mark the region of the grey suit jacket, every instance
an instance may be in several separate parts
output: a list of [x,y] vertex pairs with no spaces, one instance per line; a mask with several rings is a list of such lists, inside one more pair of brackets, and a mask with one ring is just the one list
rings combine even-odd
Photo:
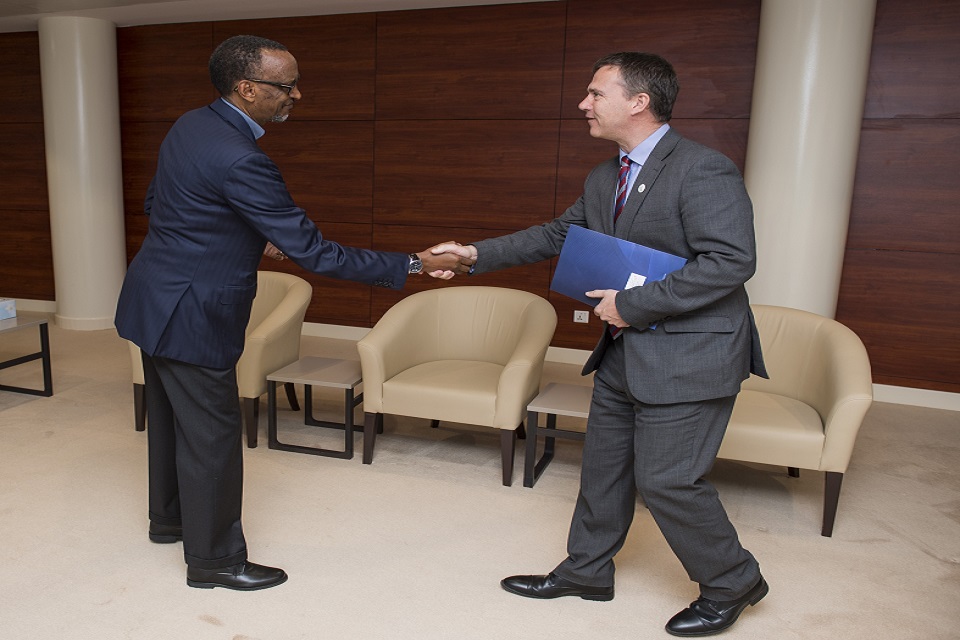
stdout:
[[[670,128],[641,169],[619,219],[614,226],[612,211],[618,164],[616,156],[596,167],[586,178],[583,195],[563,215],[550,222],[501,237],[473,243],[479,251],[474,274],[550,258],[559,254],[569,226],[574,224],[685,257],[688,264],[663,280],[620,292],[615,301],[621,317],[631,325],[616,339],[623,339],[630,392],[641,402],[656,404],[699,401],[736,394],[750,372],[766,377],[759,340],[744,284],[755,272],[756,258],[752,206],[737,167],[722,154],[686,139]],[[611,339],[606,329],[584,368],[584,375],[596,369]]]

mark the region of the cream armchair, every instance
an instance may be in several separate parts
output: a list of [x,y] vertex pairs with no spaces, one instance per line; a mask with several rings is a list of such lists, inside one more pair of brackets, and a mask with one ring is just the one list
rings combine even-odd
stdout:
[[477,286],[456,286],[415,293],[390,308],[358,344],[363,379],[365,416],[363,464],[371,464],[377,431],[381,431],[383,413],[431,419],[435,427],[442,420],[500,429],[503,485],[511,485],[515,445],[528,402],[537,395],[545,356],[558,320],[553,306],[540,296],[519,290]]
[[770,380],[753,377],[744,382],[718,457],[749,462],[787,466],[791,476],[799,476],[799,468],[825,472],[822,536],[832,535],[843,476],[847,469],[862,421],[872,402],[871,366],[864,345],[853,331],[832,319],[796,309],[764,305],[753,305]]
[[[299,359],[300,341],[304,316],[312,296],[312,287],[307,281],[297,276],[280,272],[259,271],[257,295],[254,300],[246,333],[244,350],[237,365],[237,380],[248,444],[252,448],[257,446],[259,407],[259,399],[267,390],[267,375]],[[140,349],[130,342],[136,430],[143,430],[145,426],[146,410],[144,402],[144,382]],[[300,410],[293,384],[286,384],[285,390],[292,409]]]

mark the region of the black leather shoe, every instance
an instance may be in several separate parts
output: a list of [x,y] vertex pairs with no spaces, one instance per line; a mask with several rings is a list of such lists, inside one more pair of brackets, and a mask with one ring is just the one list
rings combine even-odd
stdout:
[[672,635],[683,637],[694,637],[711,635],[722,631],[732,626],[746,607],[754,605],[762,599],[769,591],[768,586],[762,576],[753,588],[740,598],[732,601],[715,601],[700,597],[687,608],[675,615],[666,625],[666,631]]
[[182,540],[182,527],[178,525],[164,525],[151,522],[149,526],[149,538],[152,542],[159,543],[173,543]]
[[188,566],[187,575],[187,584],[192,587],[208,589],[218,587],[247,591],[269,588],[281,584],[287,580],[287,574],[281,569],[259,565],[249,562],[245,562],[225,568],[208,570]]
[[525,575],[513,576],[503,579],[501,583],[502,588],[511,593],[526,597],[542,599],[550,599],[565,596],[578,596],[585,600],[604,601],[612,600],[614,596],[614,586],[597,587],[578,584],[551,573],[546,575]]

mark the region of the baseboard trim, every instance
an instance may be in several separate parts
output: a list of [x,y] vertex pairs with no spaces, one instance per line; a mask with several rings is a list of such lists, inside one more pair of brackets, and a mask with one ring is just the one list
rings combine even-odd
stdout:
[[886,385],[874,384],[874,401],[883,402],[957,411],[960,411],[960,394],[939,391]]

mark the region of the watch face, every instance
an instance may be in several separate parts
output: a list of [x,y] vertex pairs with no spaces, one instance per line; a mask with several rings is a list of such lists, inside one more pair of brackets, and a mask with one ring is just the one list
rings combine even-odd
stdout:
[[422,262],[416,254],[409,254],[410,263],[409,265],[408,272],[412,274],[416,274],[421,272],[423,266]]

